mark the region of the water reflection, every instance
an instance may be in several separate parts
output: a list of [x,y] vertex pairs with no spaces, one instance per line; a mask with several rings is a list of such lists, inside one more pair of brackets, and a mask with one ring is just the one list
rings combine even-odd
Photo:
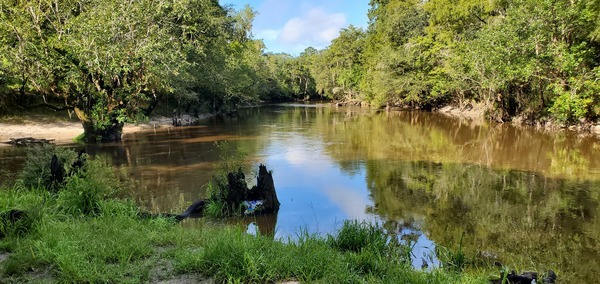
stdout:
[[[126,168],[131,177],[139,182],[135,193],[139,202],[149,210],[157,212],[181,212],[192,202],[205,195],[204,186],[210,179],[210,173],[219,155],[213,141],[224,140],[248,153],[251,161],[246,168],[249,186],[255,182],[252,172],[260,162],[271,168],[281,206],[279,214],[262,219],[245,219],[239,222],[277,239],[294,238],[302,229],[311,233],[333,233],[342,225],[343,220],[352,218],[380,223],[388,230],[415,244],[414,264],[418,267],[438,245],[456,248],[462,236],[462,248],[471,255],[495,255],[504,263],[520,269],[557,269],[563,277],[588,282],[599,272],[600,246],[600,222],[597,216],[600,199],[600,141],[592,137],[582,137],[566,132],[555,134],[508,126],[493,126],[421,112],[375,113],[361,108],[333,108],[322,106],[287,105],[242,110],[238,117],[212,119],[200,126],[174,129],[158,129],[126,136],[123,143],[85,146],[89,154],[107,158],[115,165]],[[22,150],[6,150],[1,153],[0,163],[16,170],[23,157]]]
[[500,261],[513,267],[544,269],[555,267],[577,279],[592,281],[599,271],[600,250],[595,244],[598,239],[598,189],[600,185],[599,181],[573,181],[564,179],[543,177],[535,173],[520,171],[497,171],[481,165],[445,164],[426,162],[404,162],[370,161],[368,168],[368,182],[375,204],[374,211],[385,220],[403,220],[404,226],[426,232],[428,238],[440,244],[457,246],[462,241],[463,249],[470,255],[490,254],[497,255]]

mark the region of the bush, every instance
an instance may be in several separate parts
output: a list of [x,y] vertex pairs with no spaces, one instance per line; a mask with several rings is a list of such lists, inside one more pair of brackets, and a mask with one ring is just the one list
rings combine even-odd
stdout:
[[215,142],[216,145],[220,152],[220,157],[219,162],[213,173],[213,182],[209,183],[207,191],[210,201],[205,212],[209,216],[218,217],[234,215],[239,215],[243,210],[241,203],[248,194],[248,189],[245,176],[242,170],[246,154],[242,151],[231,149],[231,146],[226,142]]
[[64,173],[69,173],[71,166],[77,159],[77,153],[70,149],[57,147],[50,145],[42,145],[29,148],[27,153],[27,157],[24,168],[19,177],[27,188],[33,188],[42,187],[44,188],[59,187],[63,185],[57,185],[52,183],[51,176],[50,165],[53,155],[56,155]]
[[0,190],[0,240],[4,237],[22,237],[34,230],[36,223],[40,220],[43,215],[44,201],[47,197],[46,191],[32,191],[24,189],[21,183],[17,183],[11,188]]
[[[113,197],[127,186],[124,182],[120,181],[113,168],[100,159],[89,159],[86,154],[78,154],[71,149],[55,147],[51,145],[32,147],[28,152],[26,164],[21,174],[21,184],[28,188],[50,189],[52,193],[50,197],[60,212],[76,216],[85,215],[96,215],[100,213],[102,208],[99,203],[104,200]],[[50,165],[53,155],[57,157],[65,175],[63,181],[59,184],[51,181]]]

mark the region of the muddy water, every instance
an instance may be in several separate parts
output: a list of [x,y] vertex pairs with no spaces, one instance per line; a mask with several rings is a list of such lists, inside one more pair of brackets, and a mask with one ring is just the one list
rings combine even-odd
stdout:
[[[196,199],[205,196],[205,186],[219,154],[214,142],[224,140],[249,154],[248,174],[260,162],[272,169],[277,192],[282,205],[279,214],[242,221],[251,229],[285,240],[303,231],[314,233],[333,233],[344,220],[352,218],[382,223],[388,230],[401,234],[402,239],[415,245],[414,264],[418,266],[435,251],[445,247],[471,255],[487,256],[516,269],[557,270],[562,278],[575,281],[594,282],[600,272],[600,222],[598,208],[600,197],[600,140],[567,133],[546,133],[530,129],[496,126],[421,112],[375,113],[367,110],[322,106],[286,105],[241,110],[238,117],[213,119],[194,127],[163,129],[128,135],[123,143],[86,146],[88,154],[107,157],[114,165],[124,167],[132,178],[139,181],[135,192],[137,200],[149,210],[157,212],[177,212]],[[15,169],[22,157],[22,151],[3,150],[0,162]]]

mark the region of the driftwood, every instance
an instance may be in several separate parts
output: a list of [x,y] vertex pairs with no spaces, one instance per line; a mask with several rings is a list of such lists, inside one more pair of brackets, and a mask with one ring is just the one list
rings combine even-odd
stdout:
[[190,217],[194,218],[201,217],[203,213],[204,207],[207,201],[203,200],[199,200],[190,205],[186,211],[174,217],[178,221],[180,221],[186,218]]
[[30,137],[27,137],[23,138],[10,138],[10,141],[4,143],[15,145],[18,146],[26,146],[32,144],[46,144],[53,143],[55,139],[42,139]]

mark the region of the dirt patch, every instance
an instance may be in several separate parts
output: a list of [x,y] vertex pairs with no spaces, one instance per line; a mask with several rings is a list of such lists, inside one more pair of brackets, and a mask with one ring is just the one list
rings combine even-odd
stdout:
[[457,117],[465,118],[470,120],[479,121],[483,121],[484,117],[485,109],[483,105],[474,105],[468,104],[464,107],[451,106],[449,105],[439,109],[438,112],[447,115]]
[[[518,116],[514,118],[508,123],[517,127],[532,127],[539,130],[544,131],[558,132],[563,131],[571,131],[583,136],[591,135],[600,137],[600,123],[590,123],[583,122],[577,125],[565,126],[551,120],[545,121],[538,121],[533,124]],[[466,106],[461,108],[457,106],[453,106],[449,105],[437,110],[437,112],[448,116],[464,119],[477,123],[484,123],[488,121],[485,117],[485,106],[481,104],[467,104]]]

